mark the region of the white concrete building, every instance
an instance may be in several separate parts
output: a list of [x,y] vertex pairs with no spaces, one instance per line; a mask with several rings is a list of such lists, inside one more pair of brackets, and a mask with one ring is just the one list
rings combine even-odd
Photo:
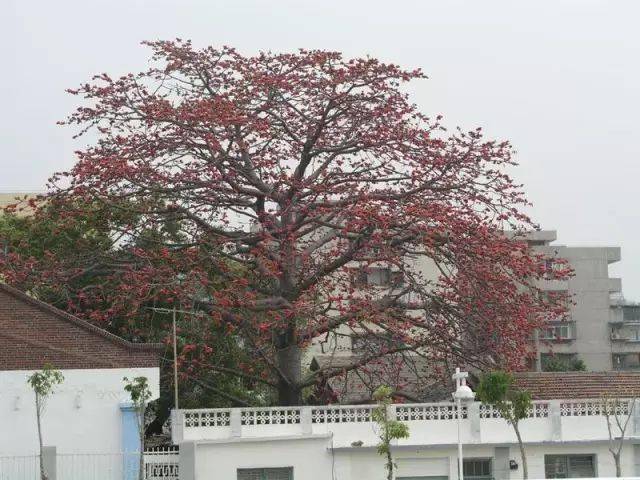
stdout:
[[610,278],[608,268],[610,264],[620,261],[621,256],[620,247],[576,247],[553,244],[557,237],[555,231],[531,232],[528,241],[534,249],[549,256],[567,260],[574,271],[574,276],[565,281],[547,281],[541,286],[548,291],[565,291],[572,297],[568,321],[551,323],[547,329],[538,333],[536,370],[545,370],[547,362],[553,358],[565,363],[583,361],[587,371],[633,370],[640,369],[640,307],[629,304],[622,299],[621,278]]
[[[159,397],[159,360],[164,346],[133,344],[31,297],[0,282],[0,478],[20,479],[16,476],[19,468],[16,458],[36,458],[39,452],[36,420],[35,395],[26,381],[31,374],[49,364],[61,371],[65,379],[48,399],[42,421],[44,445],[56,447],[60,469],[66,461],[79,462],[82,455],[102,455],[101,461],[115,463],[104,455],[139,454],[140,449],[137,423],[129,395],[124,389],[123,377],[147,376],[153,399]],[[124,460],[131,464],[129,479],[136,473],[135,457],[114,459],[125,470]],[[9,477],[2,477],[3,470],[14,469]]]
[[[335,406],[200,410],[181,410],[174,413],[173,440],[180,445],[180,464],[181,480],[203,480],[213,478],[229,480],[382,480],[386,478],[383,459],[376,451],[378,427],[372,420],[373,405]],[[521,422],[521,432],[526,445],[530,478],[615,477],[615,465],[609,450],[607,427],[599,400],[552,400],[535,402],[529,417]],[[395,442],[391,451],[398,465],[397,480],[440,480],[457,478],[457,411],[453,402],[422,404],[399,404],[391,407],[391,414],[409,426],[410,438]],[[497,480],[522,478],[521,458],[513,430],[492,407],[473,402],[463,408],[461,419],[465,480]],[[622,456],[623,476],[640,476],[640,409],[636,399]],[[622,414],[629,413],[630,403],[625,403]]]

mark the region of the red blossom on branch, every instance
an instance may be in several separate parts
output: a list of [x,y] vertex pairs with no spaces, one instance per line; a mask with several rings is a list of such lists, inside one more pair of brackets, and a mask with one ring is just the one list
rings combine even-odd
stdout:
[[[170,221],[180,234],[158,246],[130,248],[131,266],[118,271],[121,295],[92,314],[95,321],[107,320],[120,310],[132,314],[154,293],[204,311],[210,321],[241,337],[254,354],[258,377],[277,388],[281,404],[300,403],[302,389],[350,372],[374,373],[373,365],[395,366],[425,359],[437,366],[452,362],[480,367],[499,364],[503,368],[519,368],[530,349],[530,333],[544,321],[563,313],[562,302],[543,296],[538,286],[548,275],[543,257],[534,254],[518,236],[534,226],[521,209],[527,204],[521,188],[504,171],[514,164],[510,143],[485,139],[480,130],[447,132],[439,120],[423,116],[400,87],[425,75],[371,58],[345,59],[336,52],[302,50],[296,53],[245,56],[228,47],[196,49],[187,41],[148,41],[156,66],[147,71],[114,79],[104,73],[71,92],[83,102],[65,123],[96,132],[98,141],[78,153],[78,162],[69,173],[54,177],[54,184],[64,179],[69,185],[54,189],[54,198],[75,205],[68,211],[71,218],[82,216],[83,205],[104,205],[131,218],[112,233],[133,243],[147,232]],[[320,340],[330,351],[355,339],[364,339],[360,353],[340,369],[320,369],[304,377],[301,367],[303,349]],[[384,270],[394,279],[371,283],[367,278]],[[207,351],[189,345],[183,349],[184,356]],[[554,278],[567,277],[569,270],[555,269]],[[240,375],[249,375],[247,368],[236,366]]]

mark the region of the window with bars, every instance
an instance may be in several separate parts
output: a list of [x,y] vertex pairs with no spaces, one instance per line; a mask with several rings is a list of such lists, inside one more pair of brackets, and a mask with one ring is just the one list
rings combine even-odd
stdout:
[[263,468],[241,469],[237,469],[237,480],[293,480],[293,467],[285,467],[283,468]]
[[596,477],[595,466],[595,455],[545,455],[545,477],[550,479],[553,478],[592,478]]
[[463,471],[465,479],[476,480],[492,480],[492,458],[472,458],[463,460]]

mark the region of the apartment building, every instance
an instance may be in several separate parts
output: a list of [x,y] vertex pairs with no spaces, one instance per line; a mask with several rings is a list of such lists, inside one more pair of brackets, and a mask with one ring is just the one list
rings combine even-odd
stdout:
[[[535,363],[531,366],[532,370],[576,370],[585,369],[589,371],[640,370],[640,305],[625,301],[622,295],[621,279],[609,277],[609,265],[621,260],[620,247],[577,247],[555,244],[558,235],[554,230],[531,231],[526,238],[533,249],[550,257],[567,260],[574,271],[574,276],[566,280],[544,280],[540,285],[542,289],[551,292],[566,292],[571,299],[568,318],[551,322],[547,328],[537,332],[535,339],[537,353]],[[357,337],[349,336],[346,331],[344,337],[336,342],[316,342],[307,354],[311,357],[320,354],[345,355],[359,354]],[[376,267],[369,270],[366,278],[359,280],[372,285],[389,286],[400,281],[389,268]],[[437,279],[437,269],[428,260],[422,259],[412,266],[428,278]],[[553,259],[548,267],[553,269]]]
[[584,368],[589,371],[630,370],[640,369],[640,306],[625,301],[622,295],[621,279],[610,277],[608,269],[610,264],[620,261],[620,247],[575,247],[553,244],[557,237],[556,231],[531,232],[528,241],[533,248],[550,256],[567,260],[576,274],[566,281],[544,281],[541,287],[548,291],[566,291],[573,299],[567,321],[552,322],[547,329],[538,332],[536,340],[538,354],[535,369],[546,370],[561,368]]

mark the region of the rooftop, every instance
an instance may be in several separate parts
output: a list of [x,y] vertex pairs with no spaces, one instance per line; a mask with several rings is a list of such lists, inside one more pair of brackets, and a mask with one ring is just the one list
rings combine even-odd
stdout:
[[519,373],[515,375],[517,385],[531,393],[533,398],[537,400],[547,400],[561,398],[581,399],[614,398],[640,398],[640,372],[621,372],[533,372]]

